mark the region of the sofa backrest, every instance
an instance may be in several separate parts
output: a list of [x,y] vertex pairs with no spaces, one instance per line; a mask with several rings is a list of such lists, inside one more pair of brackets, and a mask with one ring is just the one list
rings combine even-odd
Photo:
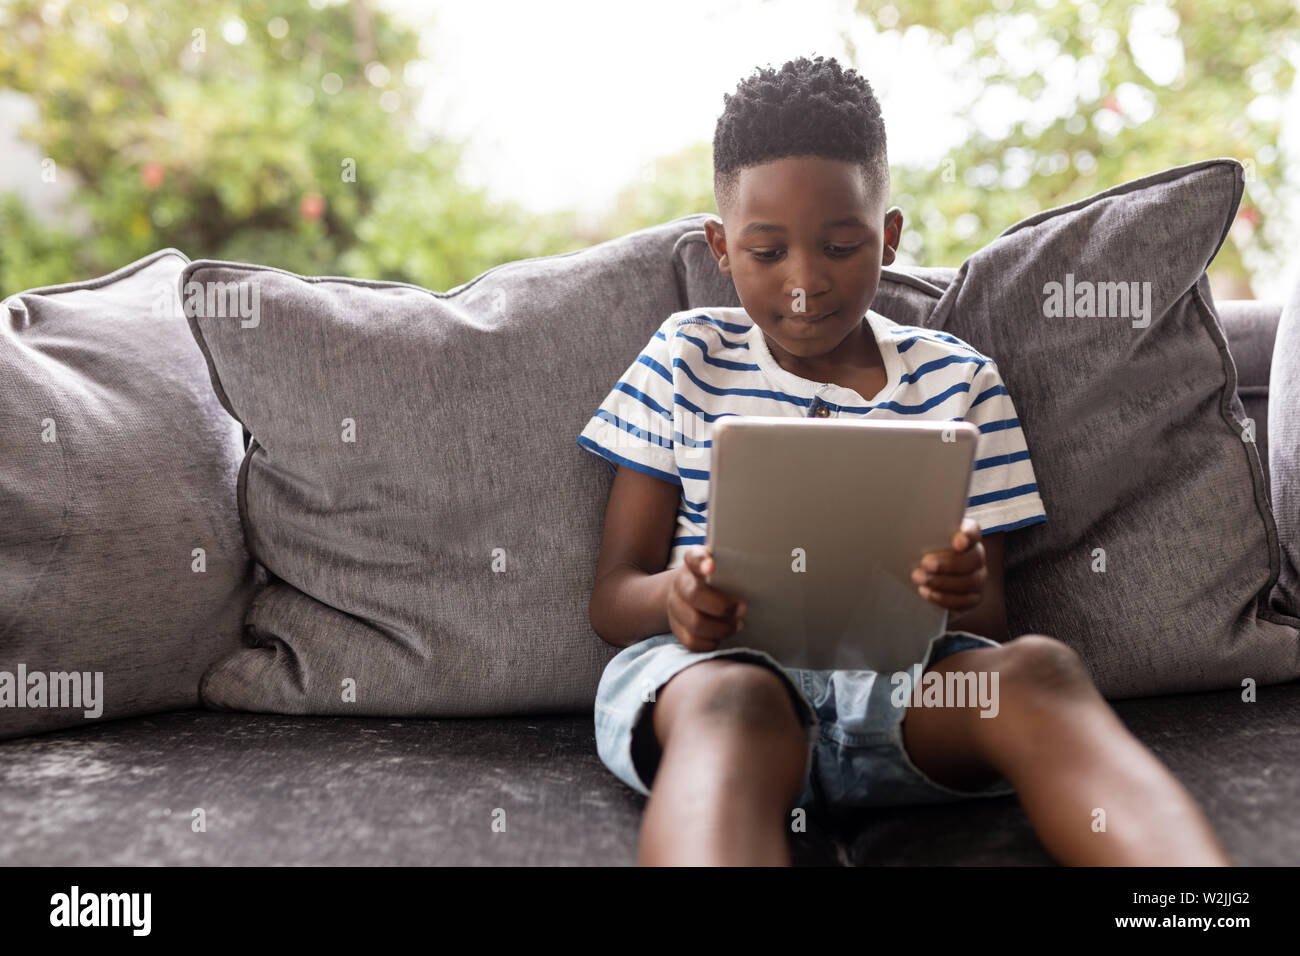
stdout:
[[1256,428],[1255,436],[1266,480],[1269,476],[1268,433],[1267,415],[1271,360],[1282,309],[1282,303],[1256,300],[1226,300],[1215,303],[1228,340],[1229,350],[1238,371],[1238,393],[1250,418],[1254,420]]

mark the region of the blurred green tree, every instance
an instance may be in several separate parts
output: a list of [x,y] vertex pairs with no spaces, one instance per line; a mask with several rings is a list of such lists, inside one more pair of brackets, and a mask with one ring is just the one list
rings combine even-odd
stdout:
[[411,116],[429,64],[420,58],[417,33],[359,0],[343,5],[257,0],[234,6],[220,0],[152,0],[148,5],[88,0],[73,4],[15,0],[0,7],[0,84],[34,98],[40,119],[22,132],[45,156],[40,175],[73,179],[72,203],[89,221],[88,236],[38,218],[12,195],[0,202],[0,293],[84,278],[111,270],[163,246],[174,246],[190,256],[259,262],[307,274],[342,274],[410,282],[436,289],[450,288],[503,261],[581,248],[571,215],[537,216],[464,185],[458,176],[463,143],[416,134]]
[[1005,0],[911,0],[894,4],[879,0],[858,0],[857,9],[897,32],[920,26],[960,51],[969,71],[970,105],[993,94],[1009,105],[1041,99],[1052,81],[1069,94],[1068,106],[1049,121],[1017,119],[991,137],[975,129],[934,168],[899,168],[894,183],[895,200],[920,230],[908,251],[916,261],[954,265],[1020,219],[1162,169],[1214,157],[1236,157],[1245,166],[1246,184],[1235,224],[1208,272],[1217,298],[1253,298],[1250,277],[1286,267],[1295,225],[1285,219],[1288,184],[1280,149],[1280,99],[1295,83],[1294,53],[1300,46],[1300,13],[1294,0],[1104,0],[1046,0],[1030,3]]
[[[1280,101],[1295,82],[1300,36],[1300,10],[1294,0],[1152,0],[1041,0],[1027,3],[1014,0],[858,0],[857,10],[885,32],[924,31],[937,58],[923,70],[951,64],[969,97],[954,109],[963,118],[978,106],[1013,115],[1018,98],[1034,105],[1048,92],[1063,98],[1056,116],[1019,119],[989,133],[972,124],[961,142],[931,167],[892,166],[892,200],[906,215],[900,262],[954,267],[1020,219],[1166,168],[1213,157],[1234,157],[1243,163],[1247,180],[1237,219],[1208,273],[1217,298],[1252,298],[1251,277],[1293,268],[1295,224],[1285,212],[1297,207],[1294,182],[1300,178],[1300,157],[1294,156],[1290,184],[1280,143]],[[616,234],[689,212],[716,212],[711,190],[711,157],[708,148],[683,151],[625,187],[604,231]],[[866,65],[857,67],[878,89],[887,84]],[[852,64],[860,61],[847,30],[843,37]]]
[[602,219],[600,231],[604,238],[622,235],[635,230],[697,212],[718,214],[712,183],[712,142],[701,142],[644,164],[637,177],[619,192],[608,215]]

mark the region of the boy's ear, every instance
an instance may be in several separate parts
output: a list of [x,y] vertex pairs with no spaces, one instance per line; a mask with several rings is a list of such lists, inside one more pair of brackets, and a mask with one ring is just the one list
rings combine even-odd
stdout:
[[724,275],[730,275],[730,265],[726,247],[725,228],[719,220],[707,219],[704,225],[707,240],[710,250],[718,264],[719,272]]
[[887,266],[894,262],[897,248],[900,242],[903,225],[903,215],[900,207],[892,207],[886,212],[884,230],[882,254],[882,265]]

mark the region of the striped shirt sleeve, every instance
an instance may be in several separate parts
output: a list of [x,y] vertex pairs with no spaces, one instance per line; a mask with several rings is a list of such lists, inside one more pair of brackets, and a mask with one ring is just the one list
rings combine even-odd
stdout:
[[613,387],[576,439],[580,447],[606,460],[613,466],[622,465],[678,485],[682,484],[677,468],[674,444],[674,386],[670,336],[674,335],[675,320],[671,317],[660,327]]
[[979,367],[971,383],[971,402],[963,419],[979,427],[979,434],[966,517],[978,522],[983,534],[1008,531],[1047,521],[1045,511],[1039,492],[1019,416],[994,362],[989,358]]

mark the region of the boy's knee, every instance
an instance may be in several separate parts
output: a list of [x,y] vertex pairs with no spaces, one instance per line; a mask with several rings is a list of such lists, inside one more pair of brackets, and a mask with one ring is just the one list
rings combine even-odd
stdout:
[[662,744],[671,732],[671,726],[686,712],[701,720],[722,720],[755,730],[774,731],[792,730],[802,733],[801,723],[789,690],[783,679],[767,666],[751,661],[723,658],[712,658],[684,669],[667,682],[661,690],[655,705],[655,731]]
[[1080,656],[1070,646],[1055,638],[1040,634],[1024,634],[1005,643],[1001,649],[1004,658],[999,679],[1003,690],[1010,690],[1016,699],[1023,700],[1051,699],[1058,700],[1062,694],[1096,692],[1091,676]]

